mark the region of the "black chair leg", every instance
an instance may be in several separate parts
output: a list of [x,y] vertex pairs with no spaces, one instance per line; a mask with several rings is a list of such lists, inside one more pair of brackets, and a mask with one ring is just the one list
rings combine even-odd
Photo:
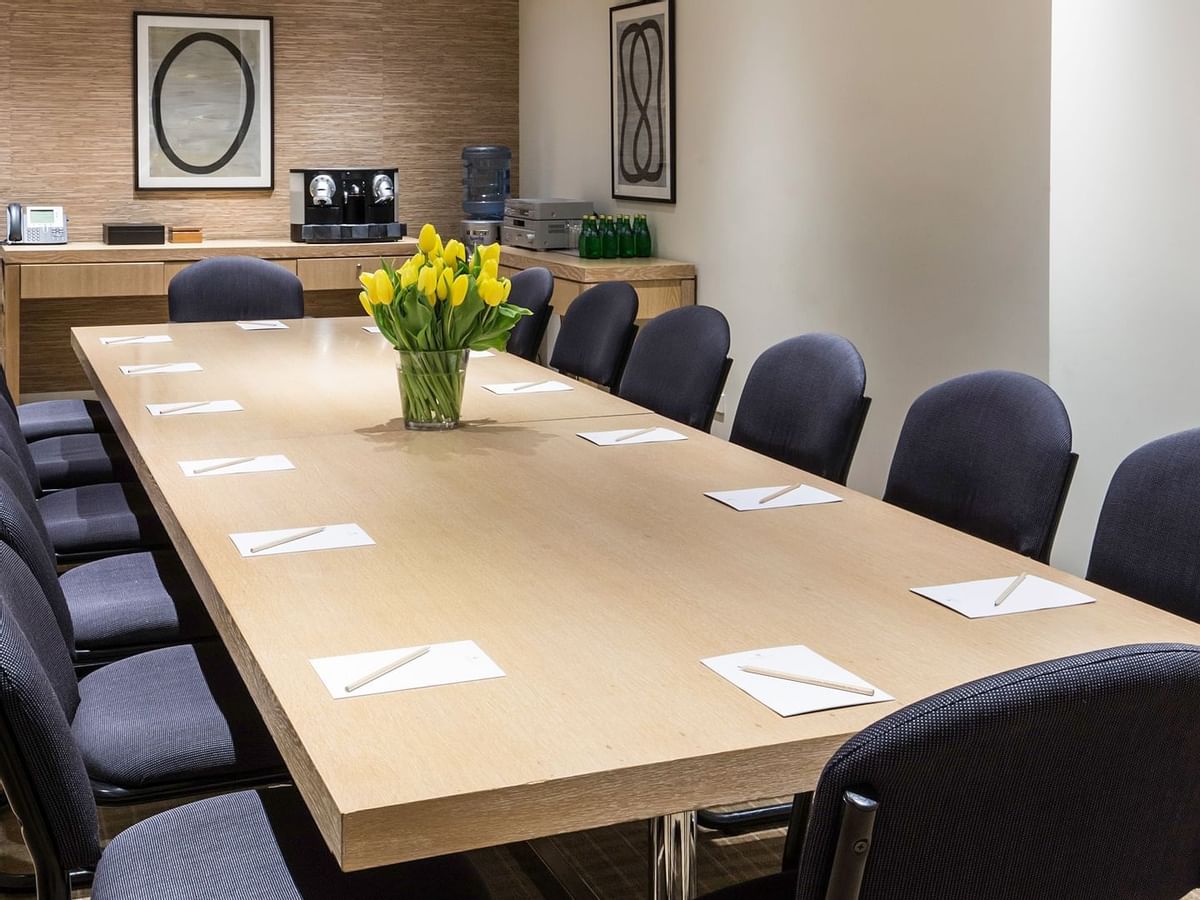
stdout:
[[793,807],[792,802],[725,812],[706,809],[697,811],[697,823],[701,826],[728,835],[733,835],[785,825],[789,822]]

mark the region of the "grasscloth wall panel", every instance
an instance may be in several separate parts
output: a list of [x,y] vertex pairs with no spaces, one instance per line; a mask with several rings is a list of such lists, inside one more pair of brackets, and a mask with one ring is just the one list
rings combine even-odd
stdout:
[[[400,169],[400,219],[411,224],[430,220],[452,233],[462,217],[460,151],[465,142],[502,143],[518,150],[518,0],[433,0],[329,2],[322,0],[239,0],[228,4],[183,0],[55,0],[1,0],[0,17],[0,200],[66,205],[73,240],[98,240],[105,221],[149,221],[202,226],[210,238],[281,237],[288,233],[287,169],[300,166],[397,164]],[[273,15],[275,28],[275,187],[274,191],[134,192],[132,15],[135,11]]]

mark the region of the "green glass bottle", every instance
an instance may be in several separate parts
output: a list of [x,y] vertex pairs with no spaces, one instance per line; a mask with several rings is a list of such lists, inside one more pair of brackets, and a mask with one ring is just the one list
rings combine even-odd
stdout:
[[652,256],[652,242],[647,218],[644,214],[637,217],[636,226],[634,230],[635,235],[636,253],[637,257],[648,257]]
[[584,216],[581,222],[578,251],[581,258],[591,258],[593,223],[591,216]]
[[602,257],[610,259],[619,257],[619,245],[616,227],[614,219],[610,216],[606,216],[604,219],[602,246]]
[[636,242],[632,222],[630,216],[623,216],[619,218],[617,233],[618,233],[619,255],[623,258],[631,258],[636,256]]

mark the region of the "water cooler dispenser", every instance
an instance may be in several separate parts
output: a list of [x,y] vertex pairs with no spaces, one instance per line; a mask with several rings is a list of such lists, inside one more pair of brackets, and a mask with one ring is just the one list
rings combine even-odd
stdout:
[[463,172],[463,207],[466,217],[462,223],[463,239],[470,251],[477,245],[497,242],[500,237],[500,226],[504,215],[505,203],[511,192],[510,171],[512,154],[510,148],[495,145],[465,146],[462,152]]

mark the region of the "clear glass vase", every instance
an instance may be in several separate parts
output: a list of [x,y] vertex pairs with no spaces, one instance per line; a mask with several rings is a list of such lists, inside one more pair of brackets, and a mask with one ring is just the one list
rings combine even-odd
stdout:
[[459,423],[466,368],[469,357],[469,349],[444,351],[419,351],[397,350],[397,370],[405,427],[414,430],[444,430],[456,428]]

